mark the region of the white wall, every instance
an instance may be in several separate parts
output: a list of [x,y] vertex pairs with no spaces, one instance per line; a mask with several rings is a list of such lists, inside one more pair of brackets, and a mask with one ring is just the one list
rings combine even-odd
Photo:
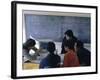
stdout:
[[[11,44],[11,15],[10,11],[11,9],[10,4],[11,6],[10,2],[11,3],[10,1],[12,0],[0,0],[0,22],[1,20],[0,25],[0,38],[1,36],[0,41],[0,80],[11,80],[10,76],[11,60],[10,62],[11,56],[11,48],[10,50]],[[100,68],[99,70],[99,74],[84,75],[70,76],[55,77],[43,78],[42,79],[43,80],[57,80],[55,79],[60,80],[99,80],[100,78]],[[46,2],[57,3],[72,4],[79,4],[90,5],[88,4],[93,5],[99,5],[99,10],[100,8],[100,0],[31,0],[31,1]],[[41,80],[41,79],[37,78],[35,79],[26,79],[29,80]],[[100,35],[98,40],[99,42],[98,44],[100,44],[100,37]],[[98,56],[100,56],[100,49],[99,49]],[[98,29],[99,35],[100,33],[100,27]],[[98,16],[100,22],[100,15]],[[100,67],[100,62],[99,64],[99,69]],[[97,61],[100,61],[100,57],[99,60]],[[100,47],[100,45],[98,46],[99,47]],[[100,10],[99,13],[100,14]],[[100,26],[100,24],[98,25]]]

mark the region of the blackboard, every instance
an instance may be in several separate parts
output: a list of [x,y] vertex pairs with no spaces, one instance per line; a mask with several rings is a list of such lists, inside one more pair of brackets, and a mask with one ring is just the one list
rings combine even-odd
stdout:
[[81,40],[86,43],[90,43],[90,36],[91,36],[90,32],[91,34],[90,29],[91,31],[90,18],[88,17],[83,17],[67,16],[58,16],[42,15],[36,15],[26,14],[24,15],[25,19],[25,24],[26,38],[29,38],[30,36],[30,35],[36,39],[38,40],[41,39],[50,39],[54,41],[62,41],[62,40],[64,36],[64,32],[69,29],[71,29],[76,37],[80,40]]

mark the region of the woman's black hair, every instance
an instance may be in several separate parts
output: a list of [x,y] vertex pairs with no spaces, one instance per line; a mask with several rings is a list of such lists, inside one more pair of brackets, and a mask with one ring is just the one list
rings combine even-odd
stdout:
[[68,37],[73,37],[73,34],[72,29],[71,31],[70,29],[66,31],[65,34],[66,35],[70,36]]
[[54,53],[55,49],[55,45],[54,42],[48,42],[47,49],[50,53]]
[[23,44],[23,49],[28,49],[33,46],[35,46],[36,43],[35,40],[28,38],[30,39],[26,39],[28,40]]

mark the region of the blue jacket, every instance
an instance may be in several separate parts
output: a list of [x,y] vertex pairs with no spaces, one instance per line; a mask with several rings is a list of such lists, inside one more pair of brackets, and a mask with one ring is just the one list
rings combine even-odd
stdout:
[[53,54],[46,55],[48,56],[44,58],[40,63],[39,69],[40,68],[54,68],[59,67],[60,60],[60,56],[56,55],[52,53]]

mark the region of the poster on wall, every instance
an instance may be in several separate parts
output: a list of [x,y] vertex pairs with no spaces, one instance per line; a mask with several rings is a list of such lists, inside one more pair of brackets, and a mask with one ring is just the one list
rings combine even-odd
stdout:
[[12,1],[11,4],[11,27],[12,31],[11,36],[11,49],[12,47],[11,54],[11,77],[15,79],[22,78],[30,78],[43,77],[62,76],[88,74],[96,74],[97,72],[97,6],[79,5],[64,4],[48,3],[31,2],[17,1]]

